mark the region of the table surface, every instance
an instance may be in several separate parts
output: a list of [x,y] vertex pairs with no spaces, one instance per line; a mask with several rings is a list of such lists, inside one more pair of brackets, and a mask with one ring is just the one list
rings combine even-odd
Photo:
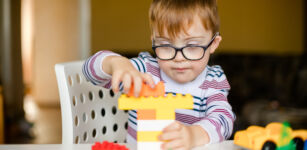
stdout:
[[[91,146],[94,144],[66,144],[68,145],[62,144],[2,144],[4,145],[0,145],[0,150],[91,150]],[[224,141],[220,143],[206,145],[202,146],[192,149],[193,150],[226,150],[224,149],[231,150],[236,150],[241,149],[232,143],[234,142],[230,140],[226,141]],[[131,148],[132,147],[126,144],[122,144],[125,145],[129,148]]]

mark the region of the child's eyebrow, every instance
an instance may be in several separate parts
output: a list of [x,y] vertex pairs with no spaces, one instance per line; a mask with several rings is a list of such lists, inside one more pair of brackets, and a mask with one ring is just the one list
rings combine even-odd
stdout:
[[195,39],[199,40],[203,40],[207,38],[203,36],[197,36],[195,37],[188,37],[184,39],[184,41],[197,40]]
[[[203,40],[207,38],[204,36],[194,36],[192,37],[188,37],[183,39],[183,41],[200,40]],[[156,40],[163,40],[172,41],[170,39],[166,37],[162,37],[159,36],[154,38]]]

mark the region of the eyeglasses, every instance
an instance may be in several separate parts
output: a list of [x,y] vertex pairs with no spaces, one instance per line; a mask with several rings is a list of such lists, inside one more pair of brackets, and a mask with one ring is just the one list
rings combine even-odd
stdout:
[[180,51],[185,59],[190,60],[199,60],[203,58],[206,50],[208,49],[213,42],[217,35],[218,37],[219,33],[218,31],[213,37],[208,44],[209,45],[204,46],[189,44],[183,47],[179,48],[172,46],[174,45],[168,44],[167,44],[155,46],[153,40],[153,44],[152,48],[154,52],[157,57],[158,58],[162,60],[171,60],[175,58],[177,54],[178,51]]

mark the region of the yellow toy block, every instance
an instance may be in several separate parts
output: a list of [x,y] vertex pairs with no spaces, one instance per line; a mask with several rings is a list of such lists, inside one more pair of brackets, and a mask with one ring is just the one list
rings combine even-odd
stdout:
[[156,112],[156,119],[159,120],[175,120],[175,110],[173,109],[168,109],[162,108],[164,109],[157,109]]
[[137,131],[137,141],[140,142],[152,142],[159,141],[158,138],[158,136],[163,132],[159,131]]
[[168,109],[172,110],[179,109],[192,109],[193,107],[193,97],[189,94],[188,94],[184,96],[182,94],[178,94],[174,96],[170,93],[165,97],[160,96],[158,97],[140,97],[136,98],[134,97],[128,97],[127,95],[123,94],[122,94],[118,100],[118,108],[123,110],[140,109]]

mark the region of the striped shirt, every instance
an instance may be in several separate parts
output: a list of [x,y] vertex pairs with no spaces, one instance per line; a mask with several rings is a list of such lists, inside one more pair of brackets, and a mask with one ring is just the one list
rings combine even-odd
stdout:
[[[186,125],[200,125],[208,134],[210,139],[210,143],[220,142],[230,137],[232,133],[235,115],[232,111],[232,107],[228,102],[227,97],[230,86],[223,71],[220,66],[207,66],[199,76],[194,80],[190,82],[182,84],[175,82],[162,71],[159,66],[156,59],[151,56],[148,52],[142,52],[135,58],[130,59],[131,62],[137,70],[151,74],[155,82],[164,81],[166,94],[170,93],[175,94],[179,93],[184,94],[192,94],[194,103],[193,109],[178,109],[175,111],[176,115],[176,120]],[[102,62],[105,57],[112,55],[119,55],[110,51],[100,51],[95,54],[86,61],[83,66],[83,72],[86,78],[94,84],[107,88],[111,88],[111,76],[105,73],[102,69]],[[137,114],[135,110],[131,110],[129,113],[127,142],[132,143],[136,142]],[[119,89],[123,89],[122,84]]]

